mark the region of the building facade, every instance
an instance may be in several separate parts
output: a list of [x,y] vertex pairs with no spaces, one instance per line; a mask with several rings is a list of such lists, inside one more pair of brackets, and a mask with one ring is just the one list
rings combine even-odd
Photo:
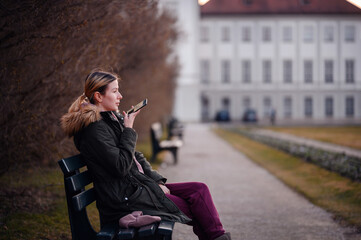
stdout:
[[199,44],[199,32],[200,10],[197,0],[159,0],[159,4],[161,8],[166,10],[176,18],[177,18],[177,27],[180,33],[180,36],[175,50],[180,68],[176,84],[175,98],[173,112],[173,116],[182,121],[191,122],[196,122],[200,121],[200,102],[199,98],[200,94],[199,83],[198,48]]
[[[198,114],[198,120],[207,121],[213,120],[218,111],[227,109],[233,121],[240,121],[246,109],[254,109],[261,121],[269,119],[271,112],[276,112],[277,122],[298,123],[316,122],[325,123],[361,123],[361,10],[343,0],[329,0],[327,6],[320,5],[322,1],[308,0],[291,0],[287,1],[267,0],[212,0],[200,8],[200,19],[193,23],[199,26],[187,34],[197,36],[199,42],[193,43],[197,50],[192,54],[199,61],[193,65],[199,68],[193,72],[197,75],[191,85],[198,97],[198,109],[183,101],[178,102],[188,111]],[[176,115],[180,120],[188,121],[184,114]]]

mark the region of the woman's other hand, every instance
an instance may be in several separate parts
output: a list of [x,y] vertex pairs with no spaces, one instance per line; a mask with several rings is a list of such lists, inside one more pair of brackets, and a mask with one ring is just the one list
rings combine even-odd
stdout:
[[129,128],[133,128],[134,121],[136,117],[140,112],[140,110],[136,112],[134,112],[128,115],[125,111],[123,111],[124,119],[124,126]]
[[170,191],[165,185],[159,184],[160,188],[162,189],[165,194],[170,194]]

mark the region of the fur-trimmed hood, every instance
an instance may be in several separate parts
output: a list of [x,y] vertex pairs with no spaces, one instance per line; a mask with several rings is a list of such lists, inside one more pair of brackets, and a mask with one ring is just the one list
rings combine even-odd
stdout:
[[70,108],[68,112],[61,117],[61,125],[64,131],[69,137],[73,136],[82,129],[86,127],[90,124],[94,122],[98,121],[102,119],[100,112],[97,106],[93,104],[89,103],[83,103],[79,108],[74,111]]

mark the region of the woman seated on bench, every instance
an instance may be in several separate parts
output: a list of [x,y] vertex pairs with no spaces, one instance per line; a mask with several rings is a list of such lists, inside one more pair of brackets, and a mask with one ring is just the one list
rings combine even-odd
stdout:
[[70,107],[67,114],[62,117],[61,122],[63,129],[70,137],[74,135],[74,142],[77,148],[81,153],[93,178],[97,199],[97,206],[102,224],[117,222],[121,218],[135,211],[142,211],[144,215],[158,216],[162,219],[193,225],[194,233],[202,240],[230,240],[230,234],[225,232],[207,186],[202,183],[193,182],[166,184],[166,179],[157,172],[153,170],[143,154],[135,151],[137,138],[137,134],[133,128],[134,120],[140,111],[127,115],[123,110],[123,117],[118,112],[118,107],[121,99],[123,98],[118,89],[118,81],[119,77],[112,73],[101,71],[93,71],[86,77],[84,92]]

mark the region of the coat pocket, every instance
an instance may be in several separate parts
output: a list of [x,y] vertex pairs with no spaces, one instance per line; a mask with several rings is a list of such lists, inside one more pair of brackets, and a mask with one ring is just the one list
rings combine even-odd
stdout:
[[[128,197],[128,198],[129,201],[132,201],[138,198],[141,194],[143,190],[143,187],[139,186],[138,185],[134,193]],[[127,198],[127,197],[124,197],[126,198]]]
[[[135,186],[131,184],[127,187],[128,189],[128,190],[124,196],[122,200],[125,202],[129,202],[131,204],[138,199],[142,192],[144,187],[136,185],[137,186]],[[131,189],[130,193],[129,194],[129,189]],[[135,191],[134,189],[135,187]]]

